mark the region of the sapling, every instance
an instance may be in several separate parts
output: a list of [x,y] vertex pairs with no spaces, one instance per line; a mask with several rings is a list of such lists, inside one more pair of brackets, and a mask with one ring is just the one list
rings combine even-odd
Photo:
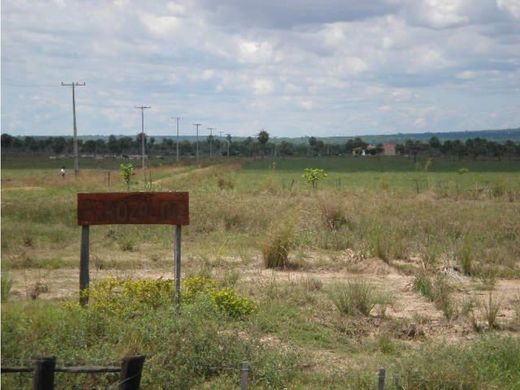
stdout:
[[306,168],[305,170],[304,168],[304,173],[302,176],[306,181],[307,183],[311,184],[313,188],[317,188],[317,183],[322,179],[328,176],[324,169],[314,168]]
[[127,185],[127,190],[130,191],[130,187],[131,177],[134,173],[134,167],[132,163],[124,164],[126,163],[121,163],[120,166],[120,171],[123,183]]

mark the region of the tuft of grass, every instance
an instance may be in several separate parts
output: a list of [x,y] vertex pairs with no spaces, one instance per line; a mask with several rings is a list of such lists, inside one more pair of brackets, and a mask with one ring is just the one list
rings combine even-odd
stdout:
[[473,250],[469,240],[465,240],[459,252],[458,256],[461,267],[464,274],[470,276],[475,272],[474,267]]
[[319,201],[319,208],[321,212],[322,219],[325,227],[331,231],[336,231],[343,226],[347,224],[347,219],[345,218],[344,211],[340,202],[338,199],[331,198],[327,197],[328,198],[321,198]]
[[431,278],[423,269],[415,277],[413,283],[413,289],[417,292],[431,300],[433,299],[433,286]]
[[429,275],[424,271],[419,272],[414,279],[413,286],[414,290],[427,298],[435,304],[436,308],[442,311],[446,319],[451,320],[457,313],[457,309],[451,297],[452,286],[449,283],[444,275],[438,275],[435,277]]
[[487,304],[486,302],[482,304],[482,308],[485,319],[488,325],[489,329],[494,329],[498,328],[497,317],[501,307],[501,303],[493,300],[491,291],[488,296]]
[[130,252],[135,250],[135,239],[129,236],[123,236],[118,240],[119,246],[122,251],[128,251]]
[[229,179],[223,177],[219,177],[217,180],[217,185],[220,190],[230,190],[234,189],[235,186],[233,182]]
[[1,302],[3,303],[8,301],[12,287],[12,281],[9,274],[9,270],[4,266],[1,271]]
[[269,235],[262,248],[262,254],[265,268],[279,268],[283,269],[289,267],[289,262],[288,258],[290,247],[291,249],[293,238],[293,226],[290,224],[286,224],[285,226]]
[[345,284],[336,284],[332,286],[329,292],[330,298],[341,314],[356,316],[357,315],[369,316],[374,307],[379,304],[384,305],[389,304],[383,297],[383,296],[374,291],[374,287],[365,282],[349,282]]

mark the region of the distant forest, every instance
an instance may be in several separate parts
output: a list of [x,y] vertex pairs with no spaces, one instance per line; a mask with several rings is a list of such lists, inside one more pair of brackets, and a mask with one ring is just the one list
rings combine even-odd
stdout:
[[[224,137],[200,137],[198,147],[200,156],[239,156],[243,157],[266,156],[334,156],[349,155],[364,150],[369,155],[383,154],[383,143],[373,143],[361,137],[350,138],[345,142],[327,142],[327,139],[320,139],[313,137],[306,138],[306,142],[276,139],[274,143],[268,133],[262,130],[257,137],[240,138],[235,139],[230,136]],[[509,139],[501,142],[480,137],[442,141],[435,135],[426,140],[408,139],[396,143],[395,150],[398,155],[419,156],[447,156],[461,158],[487,159],[520,158],[520,142]],[[73,154],[73,137],[24,137],[1,134],[2,154],[25,154],[34,153],[60,156]],[[78,139],[78,146],[80,155],[108,155],[120,157],[127,157],[140,154],[142,134],[135,137],[119,136],[112,135],[104,138]],[[156,156],[167,156],[176,155],[177,145],[175,138],[159,138],[145,136],[146,154]],[[179,139],[179,156],[184,157],[196,156],[197,141],[189,139]]]

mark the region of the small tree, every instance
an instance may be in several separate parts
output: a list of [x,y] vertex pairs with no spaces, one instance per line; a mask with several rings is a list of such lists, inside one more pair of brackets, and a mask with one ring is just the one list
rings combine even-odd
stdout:
[[304,170],[304,174],[301,176],[308,182],[306,183],[312,184],[312,188],[317,188],[317,185],[318,181],[328,176],[324,169],[314,168],[307,168],[305,169]]
[[262,158],[264,157],[266,145],[269,140],[269,134],[267,131],[263,130],[261,131],[260,131],[257,137],[258,141],[261,145],[262,154]]
[[121,163],[120,166],[120,172],[122,179],[123,183],[127,185],[127,190],[130,191],[130,185],[131,177],[134,173],[134,167],[132,163],[124,164],[126,163]]

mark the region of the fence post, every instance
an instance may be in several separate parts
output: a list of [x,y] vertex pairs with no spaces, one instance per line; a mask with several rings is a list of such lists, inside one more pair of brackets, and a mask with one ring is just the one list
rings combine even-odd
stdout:
[[56,358],[53,356],[47,357],[44,356],[35,358],[35,363],[33,381],[33,390],[54,390],[54,373],[56,362]]
[[182,226],[177,224],[175,228],[174,247],[174,252],[175,274],[175,283],[174,302],[177,308],[181,307],[180,306],[181,280],[181,230]]
[[378,373],[378,390],[384,390],[385,388],[385,368],[379,368]]
[[241,373],[240,378],[240,390],[248,390],[249,386],[249,376],[250,366],[248,361],[244,361],[241,368],[240,373]]
[[86,305],[88,302],[88,295],[89,281],[89,225],[82,225],[81,238],[80,261],[80,296],[79,301],[82,306]]
[[121,365],[121,369],[119,386],[119,390],[138,390],[140,386],[140,382],[141,378],[142,370],[144,364],[145,356],[140,355],[136,356],[129,356],[122,359]]

